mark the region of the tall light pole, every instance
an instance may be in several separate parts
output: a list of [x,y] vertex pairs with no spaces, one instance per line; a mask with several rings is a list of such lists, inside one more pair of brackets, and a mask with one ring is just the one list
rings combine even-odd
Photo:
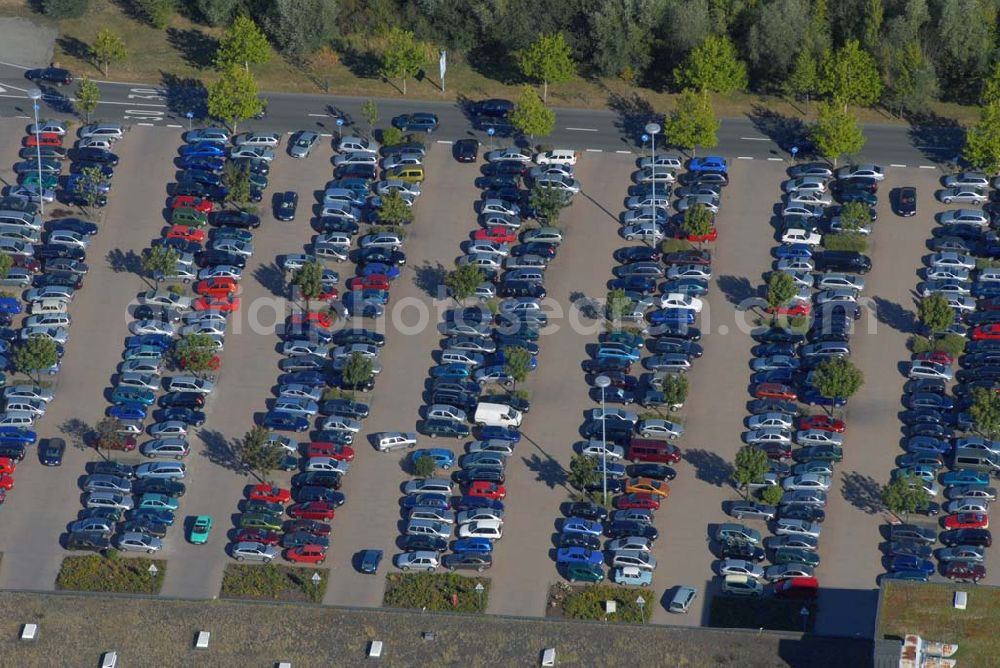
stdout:
[[606,507],[607,503],[607,457],[606,452],[607,448],[606,433],[606,416],[605,389],[609,386],[611,382],[609,377],[605,375],[599,375],[595,380],[595,385],[601,389],[601,406],[602,436],[602,478],[603,502]]
[[655,137],[662,129],[658,123],[650,122],[645,125],[644,130],[649,135],[651,144],[651,168],[653,172],[652,186],[651,190],[653,205],[653,216],[654,228],[657,219],[656,215],[657,207],[655,203],[656,199],[655,161]]
[[28,97],[32,100],[34,113],[34,132],[36,143],[36,152],[38,175],[38,186],[37,184],[40,213],[41,217],[44,218],[44,190],[42,177],[41,162],[39,123],[39,102],[43,94],[41,90],[37,88],[28,89]]

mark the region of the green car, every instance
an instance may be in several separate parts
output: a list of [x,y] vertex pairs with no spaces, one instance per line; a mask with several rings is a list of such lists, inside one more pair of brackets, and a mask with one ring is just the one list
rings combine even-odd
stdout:
[[241,517],[239,522],[240,528],[259,528],[269,530],[280,530],[282,523],[281,518],[267,513],[258,512],[252,513],[244,513]]
[[207,214],[192,208],[181,207],[173,210],[171,214],[171,223],[177,225],[184,225],[196,227],[202,227],[208,224]]
[[116,404],[129,403],[133,402],[145,405],[152,405],[155,401],[155,392],[138,388],[124,387],[116,387],[113,392],[111,398],[112,403]]
[[195,517],[191,525],[189,536],[189,541],[193,544],[206,544],[212,527],[213,522],[211,517],[206,515],[200,515]]
[[140,499],[138,508],[149,508],[174,511],[178,509],[179,503],[177,499],[162,494],[146,493]]
[[793,457],[796,462],[821,461],[840,462],[843,460],[843,451],[841,447],[828,445],[820,445],[816,446],[808,446],[800,448],[793,452]]
[[566,568],[566,577],[571,582],[581,581],[583,582],[600,583],[605,579],[605,575],[601,566],[587,563],[571,563]]
[[268,179],[265,175],[251,173],[249,176],[249,180],[251,184],[251,187],[256,188],[262,190],[266,189],[268,185]]
[[634,348],[644,348],[644,340],[642,336],[634,333],[623,331],[615,331],[604,335],[601,339],[602,342],[613,343],[619,343]]
[[814,567],[818,566],[820,562],[820,556],[812,551],[800,548],[780,547],[774,551],[771,561],[775,564],[799,563]]
[[[45,189],[53,189],[58,185],[59,179],[59,175],[49,174],[43,174],[41,179],[42,187]],[[39,182],[38,173],[32,173],[34,174],[21,175],[24,177],[20,179],[20,184],[26,186],[38,186]]]

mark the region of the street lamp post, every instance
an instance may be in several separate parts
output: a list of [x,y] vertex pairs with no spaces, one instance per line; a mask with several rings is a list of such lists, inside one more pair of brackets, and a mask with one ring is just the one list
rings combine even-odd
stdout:
[[660,132],[662,128],[658,123],[650,122],[645,125],[644,130],[649,135],[651,144],[651,168],[653,172],[653,178],[651,181],[651,190],[653,205],[653,215],[654,227],[657,219],[656,214],[657,208],[655,203],[656,199],[655,163],[655,135]]
[[37,190],[38,194],[40,215],[44,219],[44,189],[42,177],[39,126],[39,102],[43,95],[41,90],[37,88],[31,88],[27,93],[33,104],[34,118],[34,132],[36,143],[36,152],[38,175],[38,179]]
[[601,389],[601,406],[602,436],[602,478],[603,504],[607,506],[607,458],[606,451],[607,447],[606,434],[606,415],[605,390],[610,384],[610,378],[604,375],[599,375],[595,380],[595,385]]
[[807,629],[808,619],[810,613],[809,609],[804,605],[800,610],[800,615],[803,621],[803,633],[805,633]]

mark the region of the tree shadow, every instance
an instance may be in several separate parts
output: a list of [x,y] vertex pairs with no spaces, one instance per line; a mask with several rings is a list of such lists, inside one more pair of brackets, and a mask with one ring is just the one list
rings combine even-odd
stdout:
[[120,249],[111,249],[106,255],[106,260],[110,269],[116,273],[129,273],[142,274],[142,258],[133,250],[124,251]]
[[208,116],[207,103],[207,90],[202,82],[198,79],[181,77],[161,70],[161,85],[164,90],[166,107],[173,113],[183,115],[190,111],[195,119],[202,119]]
[[591,320],[596,320],[603,317],[603,311],[601,302],[597,299],[588,297],[585,293],[578,291],[574,291],[569,294],[570,303],[578,310],[582,317]]
[[447,269],[439,262],[432,264],[425,261],[421,266],[415,267],[414,284],[420,289],[433,298],[441,298],[444,293],[444,282],[447,275]]
[[798,155],[804,157],[811,157],[814,153],[814,148],[809,136],[809,128],[802,119],[782,114],[761,105],[755,104],[747,115],[757,131],[771,139],[783,150],[787,151],[793,146],[798,148]]
[[379,72],[380,66],[379,57],[375,52],[367,50],[362,50],[350,45],[344,45],[338,52],[341,63],[351,71],[351,73],[360,78],[366,78],[371,79],[381,77]]
[[56,39],[56,44],[61,51],[67,55],[76,59],[87,62],[91,62],[93,57],[93,52],[90,45],[75,37],[63,35]]
[[556,460],[547,456],[544,459],[537,454],[533,454],[529,457],[521,459],[529,470],[533,471],[536,475],[536,480],[541,481],[551,489],[557,486],[566,487],[568,479],[568,473],[564,467]]
[[740,305],[746,300],[757,296],[757,292],[748,278],[729,275],[721,275],[717,282],[720,289],[728,301],[735,305]]
[[882,489],[878,482],[870,476],[861,474],[856,471],[852,471],[844,474],[842,478],[842,495],[847,501],[860,510],[868,514],[876,514],[883,509],[881,498]]
[[72,446],[82,450],[88,449],[92,444],[95,433],[94,429],[84,421],[78,418],[69,418],[59,426],[59,431],[69,439]]
[[214,430],[200,429],[196,435],[204,445],[202,454],[214,464],[243,475],[247,475],[246,468],[238,456],[234,441],[229,440],[221,432]]
[[718,487],[728,484],[733,473],[733,466],[716,453],[701,449],[689,449],[684,452],[683,458],[696,469],[696,478]]
[[467,53],[466,58],[468,65],[475,71],[487,78],[509,85],[524,82],[520,68],[507,45],[498,40],[480,45]]
[[645,131],[645,125],[651,122],[662,122],[662,115],[657,113],[650,102],[637,92],[626,94],[611,92],[608,98],[608,107],[617,114],[615,125],[622,133],[638,147],[644,146],[641,138]]
[[288,286],[284,271],[274,263],[260,265],[254,271],[254,276],[255,280],[274,295],[279,297],[283,297],[287,296]]
[[935,163],[953,162],[958,160],[965,141],[965,130],[956,120],[944,117],[932,112],[911,115],[908,119],[910,124],[908,135],[911,142],[926,158]]
[[218,40],[198,29],[179,29],[170,27],[166,29],[167,42],[182,55],[187,64],[197,69],[202,69],[212,66],[215,53],[218,46]]
[[918,329],[918,320],[915,312],[906,308],[902,305],[884,298],[875,296],[873,299],[875,315],[878,322],[885,324],[902,333],[915,333]]

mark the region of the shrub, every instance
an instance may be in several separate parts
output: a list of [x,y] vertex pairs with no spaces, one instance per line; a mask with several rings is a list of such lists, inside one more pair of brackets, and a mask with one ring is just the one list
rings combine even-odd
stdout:
[[423,133],[410,133],[407,138],[408,142],[415,143],[426,145],[428,139],[427,134]]
[[934,342],[933,347],[935,351],[944,351],[954,357],[964,352],[966,341],[965,337],[955,334],[948,334],[938,337]]
[[[645,621],[651,614],[654,596],[646,590],[606,585],[590,585],[582,588],[568,595],[562,602],[562,612],[569,619],[603,620],[637,623]],[[614,600],[617,605],[616,613],[605,614],[605,601]],[[641,594],[646,601],[646,606],[651,609],[644,614],[635,600]]]
[[847,251],[866,252],[868,248],[868,242],[866,237],[860,234],[844,233],[838,234],[828,234],[823,236],[823,246],[826,250]]
[[78,18],[84,15],[89,7],[89,0],[43,0],[42,6],[45,14],[56,19],[69,18]]
[[[390,607],[460,612],[484,612],[488,604],[491,583],[490,579],[478,577],[467,577],[451,573],[444,574],[426,573],[389,573],[386,579],[386,588],[383,604]],[[485,589],[481,595],[475,593],[475,588],[480,582]],[[457,597],[457,605],[453,604],[453,597]]]
[[976,268],[979,269],[996,268],[1000,268],[1000,260],[988,258],[981,258],[976,258]]
[[909,348],[913,354],[919,354],[931,351],[933,348],[933,344],[928,337],[917,335],[913,335],[909,341]]
[[[56,582],[56,589],[63,590],[126,593],[158,594],[161,589],[166,569],[166,561],[143,558],[120,558],[116,551],[110,551],[107,557],[96,555],[67,557],[63,560]],[[149,568],[154,563],[159,571],[154,575],[150,575]]]
[[[271,564],[256,565],[230,564],[226,568],[220,594],[224,597],[274,600],[322,602],[328,579],[329,569],[294,567]],[[319,573],[321,578],[318,584],[311,582],[315,573]]]
[[176,11],[177,8],[174,0],[132,0],[133,7],[138,15],[142,16],[152,27],[161,29],[165,28],[170,19]]
[[395,146],[404,143],[405,138],[402,131],[395,127],[389,127],[381,131],[381,141],[384,146]]
[[666,239],[661,242],[660,250],[663,254],[679,251],[691,250],[694,246],[688,241],[684,239]]

